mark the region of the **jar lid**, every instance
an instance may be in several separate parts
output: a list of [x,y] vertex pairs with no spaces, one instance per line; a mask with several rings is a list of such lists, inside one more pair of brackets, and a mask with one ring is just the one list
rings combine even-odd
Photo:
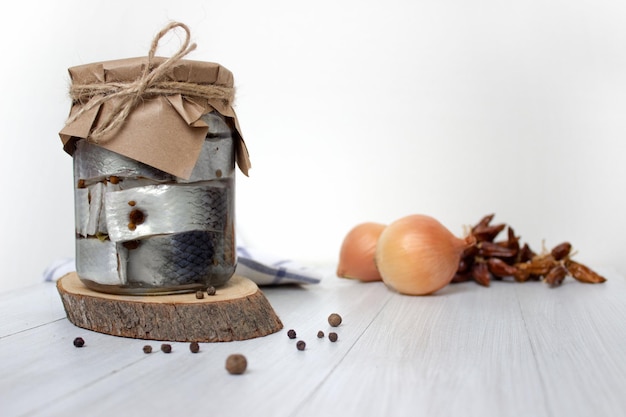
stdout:
[[[59,134],[66,152],[73,155],[76,140],[81,138],[89,140],[105,148],[136,160],[181,178],[188,178],[197,160],[209,128],[202,116],[215,110],[222,115],[231,128],[235,142],[237,164],[242,172],[247,176],[250,165],[249,157],[232,103],[234,99],[234,80],[232,72],[217,63],[180,59],[180,53],[170,58],[152,56],[114,60],[87,64],[68,68],[72,84],[69,91],[73,101],[68,120]],[[175,27],[182,24],[169,25]]]

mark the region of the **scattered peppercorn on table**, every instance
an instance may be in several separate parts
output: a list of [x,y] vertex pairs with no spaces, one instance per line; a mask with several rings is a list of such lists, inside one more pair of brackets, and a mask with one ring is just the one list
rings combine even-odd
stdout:
[[[599,270],[608,280],[597,286],[566,279],[557,289],[538,282],[495,281],[488,289],[471,282],[449,285],[432,296],[416,297],[400,295],[387,289],[382,282],[365,283],[341,279],[329,272],[320,285],[261,288],[285,326],[283,330],[266,336],[244,341],[198,344],[124,338],[89,331],[74,326],[66,318],[56,286],[50,282],[0,294],[0,416],[208,416],[478,416],[482,417],[525,416],[626,416],[626,278],[613,271]],[[240,354],[246,365],[226,370],[227,357]],[[328,318],[335,312],[341,319],[333,318],[333,327]]]

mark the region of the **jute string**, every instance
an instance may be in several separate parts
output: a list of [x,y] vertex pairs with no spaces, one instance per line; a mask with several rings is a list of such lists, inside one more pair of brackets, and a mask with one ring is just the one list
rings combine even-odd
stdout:
[[[234,88],[215,85],[206,85],[184,82],[161,80],[168,71],[185,56],[196,48],[196,43],[190,43],[190,30],[184,23],[172,22],[162,29],[153,39],[148,56],[148,61],[139,78],[132,82],[116,82],[81,84],[73,84],[70,88],[70,96],[74,103],[79,103],[83,106],[67,120],[66,125],[72,123],[91,110],[112,99],[119,99],[115,106],[90,134],[88,139],[97,142],[120,127],[134,109],[143,99],[160,95],[181,95],[192,98],[198,98],[222,101],[226,105],[231,105],[234,97]],[[153,66],[156,51],[160,40],[170,31],[178,27],[182,28],[186,32],[186,37],[178,52],[157,66]]]

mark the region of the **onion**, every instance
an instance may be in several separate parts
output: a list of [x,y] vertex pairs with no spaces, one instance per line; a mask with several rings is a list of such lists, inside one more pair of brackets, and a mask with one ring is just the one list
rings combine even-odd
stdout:
[[429,216],[416,214],[405,217],[395,221],[385,228],[379,238],[375,255],[376,264],[383,281],[390,288],[400,293],[411,295],[424,295],[433,293],[450,283],[458,267],[462,252],[465,248],[474,244],[474,240],[471,235],[465,239],[459,239],[437,220]]
[[376,267],[374,259],[378,239],[385,226],[385,225],[373,222],[366,222],[356,226],[348,232],[343,241],[340,251],[339,262],[336,275],[342,278],[356,279],[367,282],[374,281],[379,281],[382,279]]

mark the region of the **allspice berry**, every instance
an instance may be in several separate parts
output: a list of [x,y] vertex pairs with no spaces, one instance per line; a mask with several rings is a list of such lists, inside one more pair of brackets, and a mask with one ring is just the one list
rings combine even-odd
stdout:
[[336,327],[340,325],[342,321],[342,319],[340,315],[336,313],[331,313],[328,318],[328,322],[332,327]]
[[195,342],[191,342],[189,347],[191,352],[194,353],[198,353],[200,349],[199,343],[194,341]]
[[172,350],[172,346],[169,344],[168,344],[165,343],[161,345],[161,348],[162,352],[167,353],[171,353]]
[[152,351],[152,346],[150,345],[144,345],[143,348],[143,352],[147,354],[150,354]]
[[227,357],[225,366],[226,370],[231,374],[237,375],[242,374],[246,371],[247,365],[247,360],[245,356],[241,354],[232,354]]
[[207,287],[207,295],[212,296],[216,294],[216,289],[215,287],[210,285],[210,286]]
[[338,338],[338,337],[337,333],[333,332],[332,332],[330,333],[329,333],[328,337],[331,342],[336,342]]
[[199,299],[203,299],[204,297],[204,292],[202,291],[196,291],[196,298]]
[[299,340],[296,345],[297,349],[300,351],[301,351],[305,350],[306,346],[306,344],[303,340]]

